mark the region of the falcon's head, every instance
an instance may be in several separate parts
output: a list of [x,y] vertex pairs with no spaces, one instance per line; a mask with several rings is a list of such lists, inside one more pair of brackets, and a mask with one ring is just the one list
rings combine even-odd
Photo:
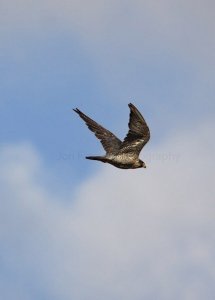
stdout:
[[146,165],[144,161],[143,163],[143,161],[139,159],[136,163],[135,165],[137,165],[134,167],[139,168],[146,168]]

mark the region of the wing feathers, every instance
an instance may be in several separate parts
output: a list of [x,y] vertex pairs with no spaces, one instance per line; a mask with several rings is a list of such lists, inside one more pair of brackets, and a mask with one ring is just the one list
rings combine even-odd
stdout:
[[131,103],[128,105],[130,109],[130,113],[128,127],[129,125],[129,130],[121,146],[121,151],[124,152],[136,152],[137,156],[138,156],[140,152],[146,143],[149,141],[150,137],[150,132],[147,124],[143,117],[136,107]]
[[119,150],[120,146],[122,142],[112,133],[108,130],[103,127],[99,124],[97,123],[82,112],[77,108],[75,109],[73,109],[85,122],[88,127],[96,136],[100,141],[102,144],[104,148],[107,153],[113,153]]

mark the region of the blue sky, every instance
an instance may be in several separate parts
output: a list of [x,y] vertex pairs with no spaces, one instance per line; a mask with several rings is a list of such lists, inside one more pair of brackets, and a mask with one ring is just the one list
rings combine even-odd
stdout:
[[[214,78],[215,73],[214,4],[210,1],[117,1],[38,1],[34,3],[23,0],[2,1],[0,5],[1,22],[0,31],[0,88],[1,92],[0,109],[0,178],[1,224],[0,235],[2,266],[0,273],[2,298],[7,300],[62,299],[135,299],[213,299],[215,274],[214,261],[214,193],[214,142],[212,138],[214,130]],[[104,153],[101,145],[71,109],[77,107],[122,138],[126,135],[129,111],[127,105],[130,101],[136,104],[145,117],[151,129],[151,139],[141,156],[148,166],[145,171],[123,172],[112,167],[85,160],[86,155]]]

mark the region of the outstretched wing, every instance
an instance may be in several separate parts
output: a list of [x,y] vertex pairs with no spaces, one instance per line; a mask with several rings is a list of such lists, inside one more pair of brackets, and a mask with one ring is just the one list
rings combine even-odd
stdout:
[[130,103],[128,106],[129,106],[130,110],[130,117],[128,127],[129,125],[129,130],[124,140],[121,145],[120,150],[121,148],[121,152],[128,153],[134,153],[138,156],[140,152],[146,143],[149,141],[150,137],[150,131],[146,123],[146,122],[141,114],[134,105]]
[[76,108],[77,109],[73,109],[85,122],[88,127],[95,135],[100,141],[101,142],[103,147],[108,154],[118,151],[122,143],[115,135],[103,127],[87,116],[78,109]]

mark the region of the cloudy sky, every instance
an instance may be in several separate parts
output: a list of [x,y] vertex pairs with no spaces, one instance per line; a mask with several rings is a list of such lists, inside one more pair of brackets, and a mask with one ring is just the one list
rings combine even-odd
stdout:
[[[0,172],[0,297],[5,300],[143,300],[180,300],[213,300],[215,293],[215,243],[214,160],[215,144],[214,140],[215,52],[215,5],[213,1],[174,0],[92,1],[57,0],[51,1],[1,0],[0,5]],[[122,138],[126,135],[129,111],[128,102],[134,103],[143,113],[151,129],[151,141],[140,155],[147,165],[147,169],[124,171],[99,163],[85,160],[85,155],[102,154],[103,148],[73,111],[76,106]]]

